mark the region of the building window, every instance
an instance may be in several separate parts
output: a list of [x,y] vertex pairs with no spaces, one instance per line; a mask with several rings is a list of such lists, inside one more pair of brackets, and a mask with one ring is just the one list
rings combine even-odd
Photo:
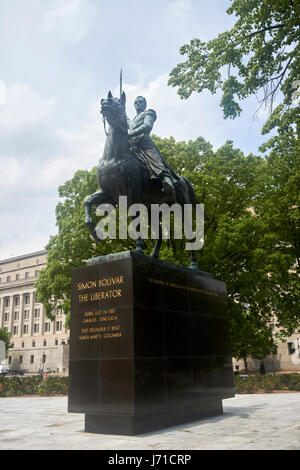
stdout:
[[0,283],[2,283],[2,278],[0,276]]
[[47,340],[43,340],[43,347],[46,347],[47,342],[45,341]]
[[17,297],[14,297],[14,304],[15,306],[19,306],[20,304],[20,300],[19,296],[15,296]]
[[7,279],[6,277],[7,282],[10,282],[11,280],[11,276],[7,276]]
[[30,363],[33,364],[34,362],[34,355],[31,355],[30,358]]
[[46,322],[45,325],[45,332],[50,332],[50,322]]
[[27,306],[30,302],[30,295],[29,294],[25,294],[24,298],[24,302]]
[[34,312],[34,318],[39,318],[40,316],[40,309],[38,308],[36,308]]
[[57,308],[57,315],[62,315],[63,311],[62,312],[62,307],[60,306],[58,307]]
[[10,305],[10,298],[8,297],[7,296],[4,300],[5,307],[9,307]]
[[20,278],[20,274],[16,274],[16,280],[19,280]]
[[21,347],[24,348],[25,344],[23,341]]
[[35,347],[35,341],[32,341],[32,347]]
[[56,321],[56,331],[61,331],[62,329],[62,321]]
[[29,272],[25,272],[25,279],[28,279],[29,277]]
[[19,319],[19,311],[15,311],[14,314],[14,321],[18,321]]
[[18,333],[18,326],[13,326],[13,335],[17,335]]
[[55,339],[55,345],[58,345],[58,339]]
[[34,324],[34,333],[38,333],[39,331],[39,324]]
[[288,353],[289,355],[294,354],[295,350],[295,346],[293,342],[289,342],[287,343],[288,349]]
[[38,277],[39,273],[39,271],[37,269],[35,272],[35,277]]
[[44,353],[42,356],[42,359],[43,365],[46,361],[46,356]]
[[29,319],[29,310],[27,309],[25,310],[24,311],[24,319]]
[[21,355],[20,354],[19,360],[19,364],[22,364],[23,360],[23,356]]
[[9,312],[5,312],[4,316],[4,320],[5,322],[9,321]]
[[27,324],[23,326],[23,334],[28,334],[28,324]]

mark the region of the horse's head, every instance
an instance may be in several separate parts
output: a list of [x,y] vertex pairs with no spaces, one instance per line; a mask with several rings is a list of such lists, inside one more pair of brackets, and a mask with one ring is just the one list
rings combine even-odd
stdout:
[[120,128],[127,133],[127,121],[125,108],[126,100],[126,96],[124,92],[122,94],[120,99],[113,96],[111,92],[109,91],[107,98],[101,100],[101,113],[106,120],[112,128],[116,128],[116,127]]

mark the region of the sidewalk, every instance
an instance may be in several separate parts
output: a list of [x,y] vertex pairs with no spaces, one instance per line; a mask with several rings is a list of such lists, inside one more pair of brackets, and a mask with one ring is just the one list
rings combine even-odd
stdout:
[[280,394],[239,395],[223,401],[224,415],[207,419],[191,424],[173,427],[160,431],[132,437],[84,433],[84,415],[78,414],[67,414],[67,397],[30,397],[0,398],[0,450],[7,450],[15,449],[44,450],[142,450],[205,450],[229,449],[238,450],[254,449],[275,450],[300,450],[300,393]]

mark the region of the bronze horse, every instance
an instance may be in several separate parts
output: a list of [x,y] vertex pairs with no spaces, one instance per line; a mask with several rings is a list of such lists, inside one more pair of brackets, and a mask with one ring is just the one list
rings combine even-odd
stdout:
[[[128,204],[142,203],[149,209],[152,204],[160,204],[165,203],[170,206],[176,202],[181,205],[190,204],[194,207],[199,204],[192,185],[187,178],[176,174],[170,169],[176,181],[175,188],[175,199],[163,192],[160,179],[155,180],[151,179],[146,166],[132,150],[130,144],[125,106],[127,101],[124,91],[121,95],[120,99],[115,97],[109,92],[107,98],[101,100],[101,113],[109,125],[103,156],[98,167],[98,181],[101,189],[87,197],[84,202],[85,214],[85,222],[96,242],[101,241],[97,236],[95,224],[92,217],[92,206],[98,206],[102,204],[111,204],[116,206],[119,200],[119,196],[127,196]],[[151,256],[158,258],[162,239],[161,228]],[[197,256],[195,251],[191,251],[191,268],[198,269]],[[143,251],[143,240],[139,239],[136,242],[136,250]]]

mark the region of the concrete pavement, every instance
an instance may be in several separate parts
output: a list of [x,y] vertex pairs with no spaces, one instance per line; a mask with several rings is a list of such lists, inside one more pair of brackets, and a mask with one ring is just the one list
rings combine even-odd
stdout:
[[220,449],[233,450],[259,449],[264,450],[300,450],[300,393],[284,393],[276,394],[238,395],[234,398],[223,400],[224,415],[199,421],[195,423],[173,427],[160,431],[132,437],[94,434],[84,432],[84,415],[78,414],[67,414],[67,397],[22,397],[0,398],[0,450],[7,450],[77,450],[207,450],[216,450]]

